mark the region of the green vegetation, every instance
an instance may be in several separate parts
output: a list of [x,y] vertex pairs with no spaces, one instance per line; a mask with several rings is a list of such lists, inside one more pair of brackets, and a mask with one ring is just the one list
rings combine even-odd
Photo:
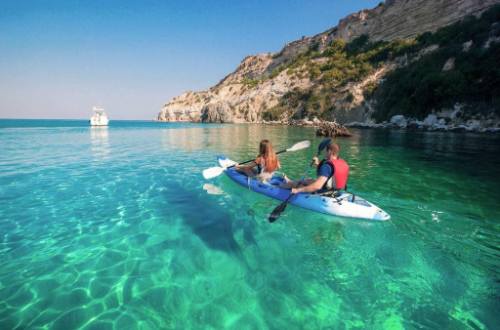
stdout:
[[[433,110],[452,106],[458,102],[474,105],[474,108],[500,109],[500,44],[495,42],[485,48],[486,41],[492,37],[500,38],[500,6],[495,6],[478,18],[471,16],[458,23],[443,28],[433,33],[425,33],[414,39],[370,42],[368,36],[363,35],[347,43],[342,40],[334,40],[324,48],[318,43],[313,43],[307,51],[286,62],[281,64],[272,71],[268,78],[276,77],[284,69],[289,76],[308,77],[314,82],[314,88],[308,91],[294,90],[285,95],[278,106],[268,110],[264,115],[265,119],[275,120],[285,113],[297,119],[307,116],[330,117],[335,110],[332,104],[333,100],[339,97],[338,91],[349,83],[361,81],[386,62],[397,59],[406,64],[388,74],[382,84],[372,83],[365,86],[364,97],[376,99],[375,120],[386,120],[396,113],[422,118]],[[443,71],[443,65],[451,58],[455,58],[454,67],[447,71]],[[472,46],[469,51],[464,51],[464,43],[472,40]],[[353,100],[352,93],[343,96],[348,103]],[[430,46],[438,46],[437,50],[424,52]]]
[[279,105],[269,109],[263,113],[263,118],[266,120],[279,120],[281,116],[285,113],[293,119],[298,119],[306,117],[312,118],[314,117],[323,118],[328,114],[328,110],[332,109],[331,98],[330,94],[324,89],[317,89],[305,90],[295,89],[286,93],[282,98]]
[[[360,81],[375,70],[384,61],[404,53],[414,45],[414,41],[402,41],[370,43],[367,36],[361,36],[348,43],[342,40],[334,40],[321,51],[319,43],[313,43],[308,51],[299,55],[292,60],[277,67],[270,73],[269,78],[273,78],[285,69],[288,75],[296,75],[304,78],[303,72],[307,74],[311,80],[321,87],[310,91],[294,90],[284,95],[279,105],[266,111],[262,116],[267,120],[277,120],[285,112],[295,118],[309,117],[316,116],[320,118],[327,118],[334,109],[332,105],[332,99],[339,88],[344,87],[349,83]],[[347,97],[348,102],[353,100],[352,94]]]
[[253,79],[246,77],[244,79],[243,77],[242,84],[245,86],[249,88],[253,88],[255,87],[260,83],[260,79]]
[[[451,107],[459,101],[473,106],[475,111],[482,109],[500,111],[500,43],[491,43],[487,49],[485,45],[489,37],[500,37],[500,6],[496,6],[483,14],[481,18],[469,17],[460,22],[441,29],[434,33],[425,33],[418,37],[415,44],[411,46],[414,51],[422,49],[430,45],[439,45],[439,49],[387,75],[385,80],[375,92],[376,105],[375,120],[385,120],[396,114],[402,114],[422,118],[435,109],[446,107]],[[449,58],[454,58],[454,66],[451,70],[443,71],[443,66]],[[472,45],[469,51],[464,50],[464,43],[472,41]]]

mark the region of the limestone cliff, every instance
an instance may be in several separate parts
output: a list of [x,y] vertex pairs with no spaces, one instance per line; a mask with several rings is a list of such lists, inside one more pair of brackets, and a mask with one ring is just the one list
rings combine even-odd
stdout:
[[[204,91],[187,92],[175,97],[165,104],[158,116],[158,120],[163,121],[249,122],[258,122],[272,109],[290,107],[294,110],[277,112],[281,117],[294,116],[306,116],[312,113],[302,109],[306,101],[310,102],[312,97],[320,100],[312,107],[338,109],[334,115],[342,121],[365,120],[371,115],[370,103],[364,100],[365,90],[373,88],[387,72],[398,66],[405,64],[409,59],[404,56],[389,56],[385,62],[380,62],[370,67],[358,66],[355,73],[342,73],[344,81],[340,82],[336,71],[331,69],[332,65],[343,63],[324,54],[332,54],[338,40],[353,42],[363,36],[367,36],[371,42],[409,39],[428,31],[433,31],[460,20],[468,15],[479,15],[500,0],[388,0],[372,9],[361,11],[341,19],[337,26],[320,34],[289,43],[278,53],[249,56],[244,59],[235,71],[224,78],[216,85]],[[328,96],[321,95],[316,91],[328,91]],[[346,62],[346,66],[360,63],[356,60],[352,62]]]

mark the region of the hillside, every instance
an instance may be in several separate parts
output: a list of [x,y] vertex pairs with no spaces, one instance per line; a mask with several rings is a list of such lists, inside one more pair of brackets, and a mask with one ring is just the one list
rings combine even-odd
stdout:
[[253,122],[317,117],[329,120],[334,118],[341,122],[385,121],[397,113],[423,119],[427,114],[458,105],[470,116],[476,110],[484,113],[498,112],[500,75],[494,63],[499,63],[499,6],[494,6],[499,0],[443,0],[439,1],[421,0],[391,0],[369,10],[364,10],[342,19],[336,27],[317,35],[289,43],[279,53],[250,56],[244,59],[235,71],[208,90],[197,92],[187,92],[169,101],[158,115],[159,121]]

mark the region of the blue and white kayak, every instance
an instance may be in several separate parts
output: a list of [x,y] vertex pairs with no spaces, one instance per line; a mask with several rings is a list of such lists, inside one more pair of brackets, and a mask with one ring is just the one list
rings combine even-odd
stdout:
[[[346,192],[342,192],[340,196],[336,197],[323,196],[319,194],[303,193],[298,194],[291,198],[289,202],[290,204],[321,213],[337,216],[364,219],[378,221],[385,221],[390,219],[390,215],[375,205],[356,195]],[[280,188],[280,184],[284,183],[284,179],[280,177],[273,177],[269,183],[265,183],[255,178],[251,178],[233,168],[226,168],[237,163],[223,156],[219,156],[218,161],[219,165],[224,168],[227,176],[237,183],[251,190],[278,200],[283,201],[287,199],[291,192],[289,189]]]

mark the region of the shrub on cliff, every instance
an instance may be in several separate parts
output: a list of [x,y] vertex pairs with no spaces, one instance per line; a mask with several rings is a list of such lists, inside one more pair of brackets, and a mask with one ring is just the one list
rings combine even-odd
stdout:
[[258,79],[254,79],[246,77],[244,78],[243,79],[241,83],[246,87],[251,88],[252,88],[256,87],[260,82],[260,80]]
[[[481,18],[469,17],[462,21],[439,30],[434,33],[425,33],[417,38],[417,43],[411,46],[414,51],[424,48],[431,44],[440,44],[440,49],[390,73],[385,77],[385,81],[379,86],[375,93],[376,106],[375,119],[379,121],[385,120],[396,114],[402,114],[422,118],[434,110],[453,106],[456,102],[465,103],[480,108],[488,108],[500,112],[500,70],[497,65],[500,61],[500,46],[498,42],[485,47],[487,40],[495,33],[494,26],[500,24],[500,6],[496,6],[483,14]],[[454,67],[449,70],[443,70],[444,65],[449,58],[455,58]],[[463,44],[472,40],[474,47],[464,52]]]
[[[422,118],[432,111],[445,107],[451,107],[457,102],[469,103],[486,108],[500,109],[500,72],[498,67],[500,52],[498,43],[491,43],[488,48],[483,47],[487,40],[493,37],[500,37],[500,5],[484,12],[481,18],[470,17],[432,33],[425,33],[413,39],[371,42],[366,35],[359,36],[348,43],[342,40],[333,40],[322,51],[318,43],[312,44],[308,50],[281,64],[272,71],[269,78],[274,78],[284,70],[290,75],[299,78],[309,77],[315,83],[311,91],[291,91],[283,96],[278,106],[263,114],[269,118],[278,119],[285,114],[297,118],[305,116],[323,118],[331,117],[334,108],[331,103],[338,97],[340,89],[350,83],[363,80],[377,68],[389,61],[401,58],[399,62],[408,64],[386,75],[383,83],[378,86],[376,82],[365,85],[364,96],[375,99],[375,120],[386,120],[396,113]],[[420,52],[431,45],[439,45],[439,49],[426,55]],[[451,58],[455,59],[453,68],[443,71],[443,65]],[[472,48],[464,52],[464,43],[472,41]],[[260,82],[254,79],[247,84],[251,87]]]

